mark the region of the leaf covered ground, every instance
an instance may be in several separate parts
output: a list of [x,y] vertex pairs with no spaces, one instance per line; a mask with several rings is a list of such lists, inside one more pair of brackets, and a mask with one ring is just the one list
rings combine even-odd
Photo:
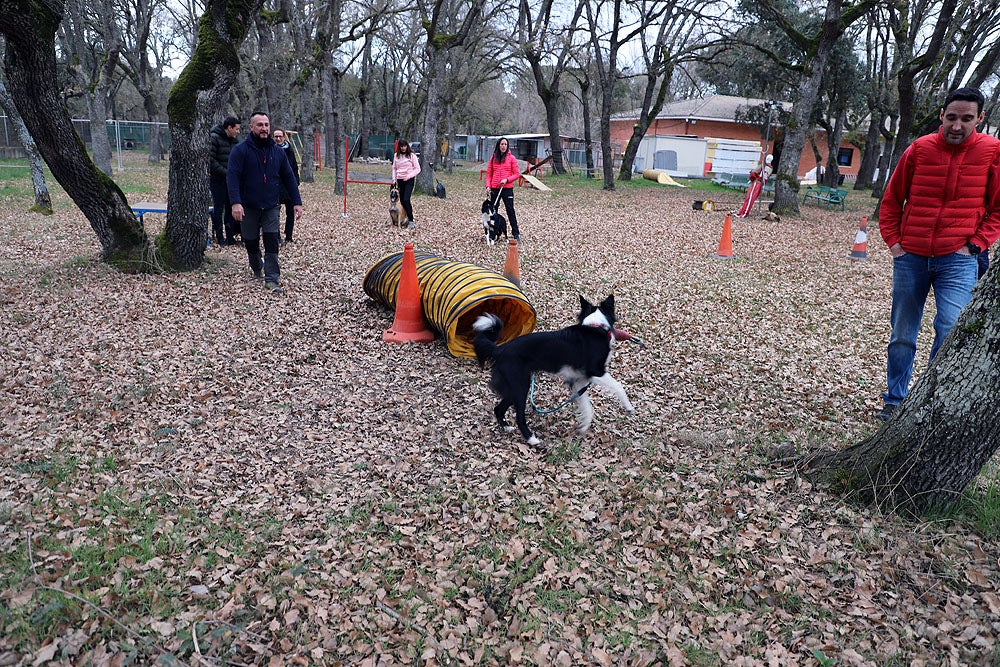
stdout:
[[[609,395],[596,393],[594,428],[581,438],[570,409],[528,419],[548,449],[541,452],[494,428],[486,374],[471,360],[453,358],[440,341],[424,346],[383,343],[393,315],[365,297],[361,278],[378,259],[413,241],[418,249],[501,271],[507,248],[484,246],[479,222],[482,183],[468,173],[444,176],[448,198],[415,197],[417,230],[389,228],[384,187],[352,185],[347,218],[328,181],[303,185],[306,215],[281,253],[284,294],[272,295],[250,279],[243,248],[210,249],[202,269],[182,274],[126,276],[98,262],[99,243],[85,219],[59,191],[53,217],[26,213],[31,197],[8,196],[0,210],[0,278],[0,665],[242,664],[867,665],[998,664],[1000,562],[996,536],[955,520],[911,523],[842,501],[768,459],[772,449],[842,448],[876,429],[888,328],[890,264],[874,228],[866,262],[848,261],[865,196],[847,213],[806,207],[800,219],[734,221],[734,260],[714,260],[724,215],[692,210],[705,193],[648,185],[607,193],[573,180],[548,179],[554,193],[517,189],[521,282],[544,330],[572,323],[580,294],[596,300],[614,292],[621,325],[648,345],[620,344],[610,367],[638,409],[629,417]],[[562,399],[557,387],[543,385],[540,392],[549,406]],[[163,185],[132,198],[166,200]],[[735,207],[737,194],[715,194]]]

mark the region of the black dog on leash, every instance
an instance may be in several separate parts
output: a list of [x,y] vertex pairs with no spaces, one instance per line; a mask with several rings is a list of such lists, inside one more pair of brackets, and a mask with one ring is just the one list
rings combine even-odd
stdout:
[[474,349],[481,368],[489,359],[493,361],[490,385],[500,398],[494,409],[494,414],[499,425],[507,431],[513,431],[504,418],[509,407],[514,406],[517,426],[529,445],[541,444],[527,427],[525,411],[533,373],[546,372],[559,376],[573,394],[579,416],[579,433],[589,430],[593,416],[592,402],[584,392],[590,384],[603,386],[614,394],[626,411],[632,413],[634,409],[621,385],[606,370],[615,337],[614,295],[610,295],[596,307],[581,296],[578,324],[553,332],[537,332],[518,337],[500,346],[496,345],[503,325],[498,316],[488,313],[479,316],[472,326],[477,333],[474,341]]
[[491,246],[498,242],[500,237],[508,238],[506,219],[498,213],[495,203],[486,198],[483,202],[481,211],[482,215],[482,223],[487,245]]

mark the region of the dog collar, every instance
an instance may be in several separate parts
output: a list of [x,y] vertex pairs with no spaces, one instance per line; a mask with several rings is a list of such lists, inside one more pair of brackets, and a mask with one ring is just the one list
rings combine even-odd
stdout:
[[614,334],[613,328],[602,324],[590,324],[591,327],[598,328],[604,330],[607,334],[610,340],[616,340]]

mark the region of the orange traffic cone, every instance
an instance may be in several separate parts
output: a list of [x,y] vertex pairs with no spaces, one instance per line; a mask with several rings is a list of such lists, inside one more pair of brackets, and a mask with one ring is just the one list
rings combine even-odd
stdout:
[[388,342],[415,342],[426,343],[434,340],[434,333],[426,327],[423,313],[413,243],[405,243],[396,298],[395,314],[392,326],[383,333],[383,341]]
[[509,239],[508,250],[506,260],[503,271],[503,275],[511,282],[520,287],[520,279],[518,257],[518,241],[514,239]]
[[717,252],[713,257],[717,259],[734,259],[732,243],[732,218],[731,213],[727,213],[725,218],[722,235],[720,241]]
[[862,216],[861,221],[849,259],[854,260],[867,260],[867,236],[868,216]]

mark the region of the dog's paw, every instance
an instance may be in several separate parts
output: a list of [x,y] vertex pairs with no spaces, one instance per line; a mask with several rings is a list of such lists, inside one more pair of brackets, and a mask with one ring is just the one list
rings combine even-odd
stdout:
[[626,403],[624,406],[625,411],[629,414],[634,414],[635,410],[634,406],[630,403]]
[[541,445],[541,440],[536,437],[537,436],[532,435],[527,441],[527,444],[533,446],[537,446]]
[[511,433],[515,431],[517,427],[508,425],[505,425],[501,428],[507,433]]

